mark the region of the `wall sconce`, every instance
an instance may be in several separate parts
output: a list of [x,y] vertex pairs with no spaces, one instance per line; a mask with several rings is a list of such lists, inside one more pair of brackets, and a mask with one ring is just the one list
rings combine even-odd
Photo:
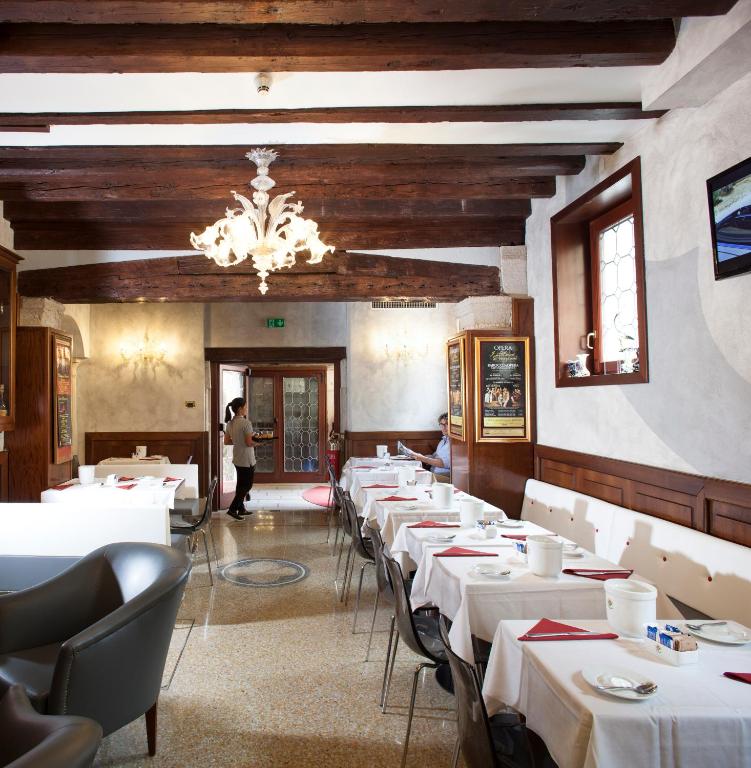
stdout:
[[384,355],[386,359],[399,363],[405,363],[420,358],[425,358],[428,354],[428,343],[424,341],[415,341],[408,337],[406,333],[398,334],[401,338],[393,338],[386,341],[384,345]]
[[155,366],[163,362],[167,354],[167,350],[166,345],[162,342],[156,343],[149,340],[148,335],[145,335],[143,341],[136,344],[125,342],[121,343],[120,348],[120,355],[125,363],[141,364],[151,366]]

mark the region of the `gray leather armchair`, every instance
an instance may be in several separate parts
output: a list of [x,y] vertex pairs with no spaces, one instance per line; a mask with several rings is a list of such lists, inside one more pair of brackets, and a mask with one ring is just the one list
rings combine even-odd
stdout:
[[187,554],[166,546],[141,543],[116,543],[95,550],[60,575],[32,588],[0,597],[0,695],[15,682],[23,685],[35,709],[44,714],[85,716],[99,722],[106,736],[145,713],[150,756],[156,752],[156,711],[163,670],[176,617],[190,570],[190,559]]
[[41,715],[33,709],[21,685],[13,685],[0,700],[0,767],[5,768],[88,768],[92,765],[102,737],[102,728],[91,719],[72,716],[55,716]]

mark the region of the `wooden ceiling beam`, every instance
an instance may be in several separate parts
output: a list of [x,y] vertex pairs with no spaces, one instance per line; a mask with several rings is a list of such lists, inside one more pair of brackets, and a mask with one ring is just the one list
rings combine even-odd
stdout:
[[[499,219],[384,220],[348,221],[319,219],[318,223],[322,239],[340,250],[369,250],[389,248],[418,248],[517,245],[524,244],[524,218]],[[72,222],[13,222],[15,248],[22,250],[73,249],[78,250],[111,249],[120,250],[145,250],[152,249],[177,250],[190,248],[189,233],[203,231],[204,227],[214,221],[210,219],[162,222],[101,222],[80,220]]]
[[82,303],[164,301],[208,302],[215,301],[351,301],[387,297],[427,297],[450,302],[459,301],[470,296],[498,294],[500,287],[498,268],[354,254],[335,254],[325,260],[330,272],[308,269],[305,264],[298,264],[293,272],[283,270],[269,277],[270,292],[264,298],[258,291],[259,278],[246,267],[243,271],[232,267],[208,273],[191,270],[189,262],[193,259],[197,271],[206,259],[200,256],[195,257],[129,261],[95,265],[24,271],[19,274],[19,293],[24,296],[48,296],[64,303]]
[[339,124],[346,123],[406,123],[421,124],[445,122],[469,122],[496,123],[565,120],[625,120],[657,118],[665,114],[665,110],[644,111],[639,102],[607,103],[583,103],[502,105],[362,107],[346,107],[291,109],[259,109],[126,112],[48,113],[0,113],[0,131],[49,131],[51,126],[173,124],[275,124],[308,123]]
[[[486,163],[512,157],[567,156],[611,154],[623,145],[618,142],[570,143],[488,144],[273,144],[280,156],[272,165],[272,176],[276,169],[286,164],[347,163],[409,163],[434,164],[467,162]],[[23,160],[30,167],[87,167],[148,162],[182,164],[188,166],[211,163],[213,167],[242,166],[252,170],[254,166],[244,156],[253,146],[223,145],[124,145],[104,146],[93,145],[89,146],[0,146],[0,169],[10,161]]]
[[663,62],[675,45],[675,30],[670,18],[651,21],[633,20],[602,22],[497,22],[389,24],[380,23],[327,26],[274,24],[256,25],[187,24],[0,24],[0,73],[236,72],[439,70],[494,68],[655,65]]
[[[443,199],[524,199],[553,196],[555,192],[555,176],[504,178],[465,182],[461,178],[435,181],[413,180],[393,180],[386,177],[364,185],[357,176],[344,183],[323,185],[319,183],[307,185],[298,183],[287,187],[286,191],[295,191],[295,198],[303,201],[324,195],[336,198],[375,199],[387,198],[404,199],[424,198]],[[26,184],[0,182],[0,200],[15,201],[55,201],[59,202],[97,200],[177,200],[195,198],[226,201],[227,206],[233,202],[229,194],[231,187],[220,174],[213,183],[197,184],[189,180],[185,185],[175,186],[171,179],[157,179],[156,183],[138,179],[121,182],[105,179],[98,181],[63,183],[52,179]],[[236,190],[248,192],[246,183],[237,184]],[[280,191],[285,191],[285,184],[280,186]]]
[[[5,202],[3,215],[16,225],[38,226],[46,222],[66,222],[85,221],[126,223],[184,221],[207,222],[222,215],[225,207],[221,201],[192,199],[176,201],[95,201],[39,203],[35,202]],[[449,199],[443,200],[423,199],[419,200],[399,199],[326,199],[313,198],[304,200],[305,215],[316,220],[324,216],[337,221],[356,220],[369,226],[381,220],[406,219],[431,219],[436,221],[446,218],[467,220],[474,219],[526,218],[531,212],[530,200],[469,200]]]
[[609,21],[620,19],[661,18],[723,14],[731,8],[735,0],[582,0],[574,3],[569,0],[506,0],[502,2],[495,0],[410,0],[326,0],[232,0],[85,0],[0,0],[0,21],[75,23],[91,24],[114,23],[190,24],[195,23],[244,24],[283,23],[290,24],[347,24],[373,22],[443,22],[544,20],[551,21],[574,20]]

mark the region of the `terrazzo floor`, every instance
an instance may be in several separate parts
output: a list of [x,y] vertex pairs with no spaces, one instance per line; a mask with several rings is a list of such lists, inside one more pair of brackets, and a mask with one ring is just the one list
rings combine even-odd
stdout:
[[[197,557],[180,612],[166,669],[159,707],[157,756],[147,757],[144,717],[104,739],[95,764],[99,766],[221,766],[226,767],[399,766],[412,676],[418,658],[400,647],[387,713],[382,715],[378,706],[390,613],[380,610],[370,663],[363,663],[374,593],[372,568],[367,569],[358,633],[352,634],[352,602],[346,608],[337,600],[333,587],[335,560],[326,541],[326,516],[322,509],[290,511],[259,511],[241,523],[220,512],[212,523],[221,564],[248,557],[285,558],[308,566],[309,576],[296,584],[267,588],[240,587],[216,577],[211,589],[204,559]],[[439,688],[430,671],[421,678],[407,766],[450,766],[456,730],[452,698]]]

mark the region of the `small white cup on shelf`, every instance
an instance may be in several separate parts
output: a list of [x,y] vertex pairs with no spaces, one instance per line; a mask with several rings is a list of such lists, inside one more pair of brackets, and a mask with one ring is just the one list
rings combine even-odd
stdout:
[[79,480],[82,485],[88,485],[93,483],[95,479],[95,465],[80,465],[78,469],[78,474]]

